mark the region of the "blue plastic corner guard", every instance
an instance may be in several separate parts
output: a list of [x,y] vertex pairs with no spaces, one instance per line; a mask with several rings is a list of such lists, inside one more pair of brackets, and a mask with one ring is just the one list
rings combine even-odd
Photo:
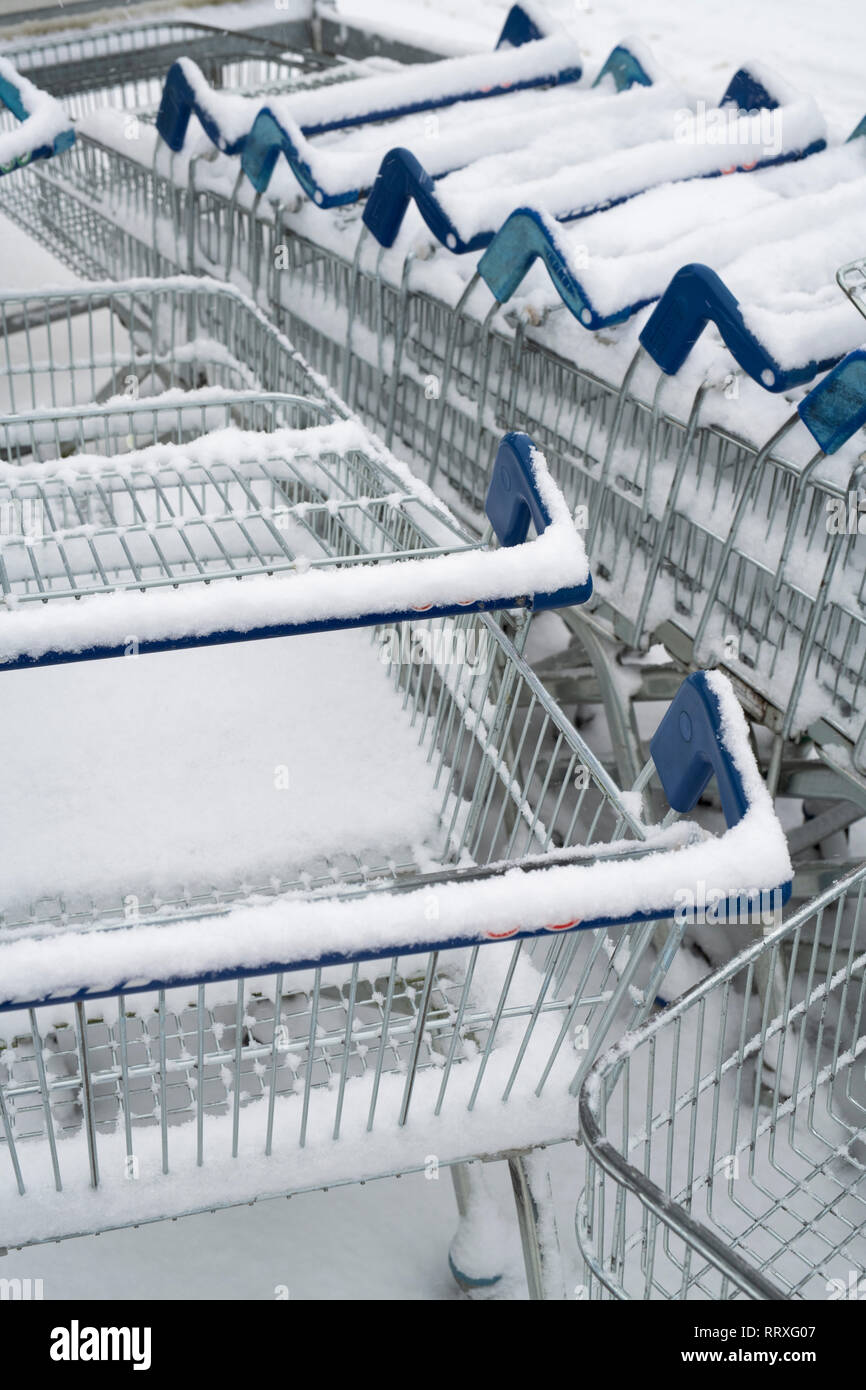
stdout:
[[232,155],[240,153],[246,140],[246,134],[231,142],[225,138],[219,125],[210,113],[200,104],[180,62],[175,61],[171,66],[165,80],[156,120],[157,132],[173,152],[179,152],[183,146],[191,115],[195,114],[206,133],[216,147],[225,153]]
[[748,810],[749,802],[741,776],[725,744],[722,727],[720,702],[710,686],[705,672],[699,671],[689,675],[680,687],[650,742],[650,753],[670,806],[679,813],[686,814],[692,810],[712,777],[716,778],[726,822],[729,828],[739,823]]
[[719,103],[720,108],[734,103],[739,111],[746,113],[762,109],[774,110],[778,108],[779,102],[763,83],[746,67],[742,67],[732,77]]
[[[57,134],[50,144],[42,143],[4,165],[0,165],[0,176],[7,174],[16,168],[23,167],[37,160],[49,158],[71,147],[75,141],[75,132],[71,127]],[[31,114],[24,102],[20,88],[14,83],[0,76],[0,102],[21,122],[26,121]]]
[[244,140],[241,156],[241,167],[258,193],[263,193],[268,188],[279,154],[283,154],[302,189],[318,206],[324,209],[356,202],[367,190],[360,188],[343,189],[336,193],[329,193],[319,185],[309,165],[300,154],[295,137],[268,107],[264,107],[257,114],[250,131]]
[[[510,432],[504,435],[497,450],[485,502],[485,512],[501,545],[509,548],[526,542],[531,523],[539,536],[551,523],[550,514],[538,490],[532,459],[533,443],[527,433]],[[589,575],[584,585],[533,596],[531,605],[534,610],[568,606],[585,602],[592,594],[592,579]]]
[[864,115],[847,138],[846,143],[850,143],[856,139],[866,137],[866,113]]
[[395,148],[384,156],[363,212],[363,221],[380,245],[387,248],[393,245],[411,201],[415,203],[425,223],[439,242],[457,255],[481,249],[489,244],[493,235],[491,231],[482,231],[465,241],[439,202],[433,177],[427,172],[413,153],[406,148]]
[[496,44],[496,49],[510,46],[515,48],[546,37],[535,18],[530,15],[524,7],[519,4],[513,4],[507,15],[501,32]]
[[499,444],[492,471],[485,502],[485,512],[501,545],[509,548],[526,542],[530,524],[534,525],[537,534],[541,534],[551,522],[550,514],[538,491],[532,463],[533,442],[527,434],[520,432],[508,432]]
[[652,299],[647,299],[625,306],[609,314],[599,314],[557,243],[555,236],[538,211],[524,206],[513,212],[493,239],[478,263],[478,271],[499,303],[505,303],[516,291],[536,259],[541,260],[564,303],[584,327],[591,330],[623,322]]
[[770,392],[782,392],[809,381],[838,362],[838,357],[783,369],[745,324],[739,303],[715,271],[705,265],[694,263],[682,267],[673,277],[640,335],[640,343],[664,373],[671,376],[680,369],[710,320],[716,325],[726,346],[740,367],[755,381]]
[[639,59],[627,45],[621,44],[614,47],[591,86],[598,87],[605,77],[609,75],[613,77],[617,92],[621,92],[630,89],[633,85],[653,86],[653,80]]
[[833,454],[860,429],[866,425],[866,347],[861,347],[848,354],[812,390],[797,406],[800,417],[825,454]]

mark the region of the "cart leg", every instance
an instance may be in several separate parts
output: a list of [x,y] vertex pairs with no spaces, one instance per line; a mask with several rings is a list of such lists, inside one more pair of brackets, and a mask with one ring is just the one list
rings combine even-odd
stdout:
[[501,1215],[497,1204],[489,1191],[483,1165],[479,1162],[454,1164],[450,1169],[459,1215],[458,1227],[449,1251],[449,1267],[456,1282],[466,1292],[489,1289],[501,1282],[504,1262]]
[[564,1299],[563,1275],[549,1174],[541,1154],[511,1154],[507,1159],[517,1212],[530,1300]]

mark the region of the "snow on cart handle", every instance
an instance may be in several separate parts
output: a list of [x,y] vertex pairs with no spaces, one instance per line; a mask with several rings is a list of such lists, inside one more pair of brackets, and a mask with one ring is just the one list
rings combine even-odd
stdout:
[[696,263],[684,266],[674,275],[640,335],[640,343],[665,374],[674,375],[680,369],[709,322],[713,322],[738,365],[755,381],[769,391],[776,393],[787,391],[810,380],[836,363],[838,355],[822,361],[814,359],[787,369],[782,368],[759,338],[746,324],[740,304],[717,273],[707,266]]
[[[512,6],[495,51],[412,66],[406,70],[291,93],[283,99],[278,110],[288,112],[305,136],[354,127],[522,90],[577,81],[582,75],[579,47],[564,31],[542,32],[549,27],[535,6]],[[186,58],[174,62],[167,75],[157,119],[157,131],[174,152],[182,150],[191,114],[195,114],[210,140],[225,154],[239,154],[243,150],[258,111],[276,102],[213,91],[195,64]]]
[[[90,580],[85,588],[52,593],[43,582],[18,593],[9,585],[10,549],[26,544],[21,536],[3,538],[7,552],[3,567],[6,613],[0,620],[0,663],[8,668],[55,664],[125,655],[133,633],[140,652],[167,650],[513,608],[550,609],[586,602],[593,590],[585,550],[565,501],[528,436],[512,432],[503,438],[494,461],[486,507],[499,548],[453,547],[445,553],[370,556],[348,565],[331,561],[275,564],[271,556],[262,556],[243,577],[207,574],[196,568],[146,578],[135,568],[119,580]],[[227,447],[207,436],[182,447],[161,446],[116,458],[89,457],[64,459],[62,474],[51,464],[35,466],[40,494],[49,481],[61,487],[74,512],[75,485],[67,482],[69,471],[77,468],[87,490],[102,473],[128,477],[170,466],[173,476],[199,475],[216,448],[269,450],[273,459],[304,457],[306,450],[365,453],[370,437],[351,421],[343,421],[313,430],[229,436]],[[63,537],[50,532],[26,540],[29,567],[38,573],[42,556],[52,573]],[[24,505],[22,488],[33,487],[33,469],[7,465],[0,473],[13,505]],[[426,496],[406,470],[411,502]],[[390,469],[382,463],[382,475],[391,487]],[[528,541],[530,522],[538,534]]]
[[[636,824],[638,839],[557,851],[522,861],[420,875],[324,897],[293,893],[269,901],[159,917],[92,930],[70,927],[40,935],[38,931],[0,944],[0,1010],[167,987],[451,948],[576,929],[603,929],[685,915],[721,929],[727,921],[743,922],[743,912],[775,912],[788,897],[792,872],[786,841],[751,750],[745,719],[728,680],[716,672],[689,675],[669,708],[651,744],[651,760],[640,781],[656,769],[674,811],[691,811],[712,775],[717,778],[728,829],[715,838],[688,822],[651,827]],[[598,790],[605,790],[606,774],[586,748]],[[532,676],[512,646],[498,634],[508,658]],[[433,928],[428,908],[434,888],[437,913]]]
[[69,118],[55,98],[40,90],[26,78],[20,75],[6,59],[0,57],[0,101],[21,124],[0,134],[0,176],[36,160],[48,158],[68,148],[74,143],[75,135]]
[[[266,191],[279,158],[282,154],[305,194],[321,208],[345,205],[371,194],[363,220],[383,246],[392,244],[411,199],[417,202],[430,227],[443,243],[452,246],[431,181],[495,151],[496,141],[491,149],[489,126],[482,121],[478,132],[464,114],[459,132],[445,139],[440,131],[432,151],[430,139],[423,139],[428,167],[422,167],[416,155],[394,143],[393,126],[382,126],[383,146],[377,173],[368,150],[359,162],[358,152],[342,155],[313,145],[295,119],[290,100],[276,101],[259,109],[243,145],[240,165],[257,192]],[[611,92],[652,86],[652,63],[645,54],[619,44],[608,57],[591,90],[581,90],[578,98],[591,112],[593,101],[606,102]],[[512,105],[505,126],[510,150],[523,147],[537,127],[531,116],[528,129],[518,110]],[[564,119],[554,105],[547,122]],[[568,118],[570,122],[580,108],[572,107]],[[561,76],[552,86],[561,87],[564,80]],[[605,83],[600,94],[592,90]],[[567,91],[575,97],[570,83]]]

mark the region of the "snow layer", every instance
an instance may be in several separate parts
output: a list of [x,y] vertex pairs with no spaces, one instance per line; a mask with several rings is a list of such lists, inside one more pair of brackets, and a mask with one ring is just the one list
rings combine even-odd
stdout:
[[3,680],[6,717],[0,737],[5,775],[0,793],[7,842],[0,869],[0,900],[5,908],[60,893],[98,897],[209,891],[212,885],[235,889],[240,883],[266,883],[332,853],[387,855],[432,836],[440,797],[432,789],[432,773],[366,633],[329,633],[220,649],[135,658],[34,672],[7,673]]
[[258,111],[267,105],[279,119],[286,118],[302,129],[380,118],[399,109],[442,106],[475,92],[552,79],[566,70],[580,67],[580,50],[575,40],[560,34],[511,48],[419,65],[378,76],[265,98],[223,92],[212,89],[195,63],[189,59],[178,60],[200,106],[218,124],[224,144],[233,145],[248,133]]

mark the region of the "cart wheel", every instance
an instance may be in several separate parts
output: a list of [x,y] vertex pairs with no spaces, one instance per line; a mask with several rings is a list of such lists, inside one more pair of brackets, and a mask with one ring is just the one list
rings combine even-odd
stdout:
[[503,1218],[499,1207],[488,1188],[483,1165],[479,1163],[452,1165],[451,1172],[459,1214],[458,1228],[450,1246],[448,1260],[450,1272],[461,1290],[470,1295],[494,1288],[503,1279]]

